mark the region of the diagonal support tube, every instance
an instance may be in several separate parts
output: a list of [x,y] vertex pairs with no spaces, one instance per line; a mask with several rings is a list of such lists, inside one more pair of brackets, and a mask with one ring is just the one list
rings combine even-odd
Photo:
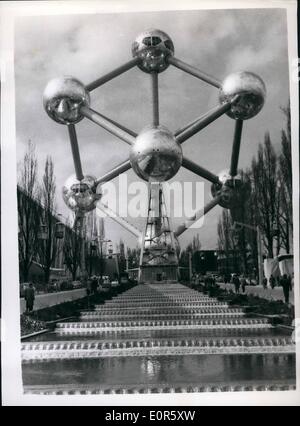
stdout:
[[134,58],[110,72],[96,80],[85,86],[88,91],[91,91],[97,88],[116,77],[129,70],[138,64],[139,60],[138,58]]
[[79,181],[83,180],[84,176],[83,175],[80,156],[78,142],[76,132],[75,125],[71,124],[67,125],[69,134],[72,153],[74,164],[76,177]]
[[119,216],[112,210],[106,205],[101,202],[100,201],[97,205],[97,210],[101,211],[106,215],[119,224],[139,239],[142,239],[142,232],[123,218]]
[[202,115],[203,116],[198,117],[184,126],[184,127],[178,129],[174,132],[174,136],[176,137],[181,133],[187,129],[191,126],[195,124],[199,121],[203,120],[203,119],[211,114],[217,109],[219,108],[219,104],[218,106],[213,108]]
[[193,122],[189,127],[185,127],[183,131],[179,133],[176,138],[179,143],[183,143],[184,142],[198,132],[203,129],[231,109],[232,103],[233,101],[227,102],[217,107],[210,112],[212,113],[206,114]]
[[85,106],[80,108],[80,112],[82,115],[95,123],[120,139],[126,142],[127,144],[132,145],[135,143],[135,138],[130,130],[130,134],[127,130],[124,130],[124,127],[117,124],[113,124],[115,123],[90,108]]
[[236,122],[234,136],[232,151],[231,161],[230,170],[230,175],[234,177],[235,176],[237,175],[238,164],[240,148],[242,131],[243,127],[243,120],[242,120],[237,119]]
[[222,83],[221,82],[221,81],[203,72],[195,67],[188,64],[182,61],[177,58],[170,56],[168,58],[169,65],[170,64],[189,74],[194,76],[211,85],[217,88],[221,88]]
[[130,129],[124,126],[112,119],[106,116],[105,115],[98,112],[97,113],[99,116],[100,117],[106,120],[115,126],[124,131],[135,138],[136,138],[138,134]]
[[107,182],[113,179],[123,173],[127,171],[131,168],[131,165],[130,160],[126,160],[101,177],[96,180],[96,185],[98,185],[101,183]]
[[151,74],[151,79],[152,91],[151,89],[152,95],[152,100],[153,118],[153,125],[158,127],[159,123],[159,100],[158,81],[158,72],[157,74],[156,72]]
[[202,167],[190,160],[185,157],[183,157],[182,164],[182,166],[201,177],[208,180],[209,181],[216,184],[220,184],[221,183],[217,175],[214,174]]
[[205,206],[203,210],[196,212],[195,215],[190,218],[187,219],[187,221],[179,226],[174,233],[175,237],[178,237],[184,232],[194,223],[200,219],[201,217],[205,215],[218,204],[221,198],[220,196],[217,196],[212,200]]

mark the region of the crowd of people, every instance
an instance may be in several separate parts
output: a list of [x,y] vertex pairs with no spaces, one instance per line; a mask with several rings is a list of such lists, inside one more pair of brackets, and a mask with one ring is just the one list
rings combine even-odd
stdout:
[[[255,280],[243,274],[232,273],[234,274],[225,274],[223,277],[219,276],[217,280],[215,275],[211,274],[202,275],[200,274],[193,274],[191,282],[192,286],[196,287],[202,283],[206,289],[215,285],[216,285],[216,281],[222,282],[226,284],[230,283],[234,285],[235,294],[246,293],[246,286],[253,286],[257,285]],[[285,303],[289,303],[290,292],[293,288],[293,276],[289,276],[285,274],[278,277],[270,276],[268,280],[265,276],[262,283],[265,290],[269,289],[273,289],[276,287],[281,287],[283,291]]]
[[[289,295],[293,288],[292,283],[292,277],[287,275],[288,274],[284,274],[279,277],[275,278],[272,274],[269,278],[269,289],[273,289],[276,287],[282,287],[284,296],[285,303],[289,303]],[[240,293],[240,288],[244,294],[247,283],[246,279],[244,275],[239,276],[238,274],[234,274],[232,278],[232,282],[234,285],[236,294]],[[262,283],[264,289],[266,290],[268,287],[268,279],[264,276]]]

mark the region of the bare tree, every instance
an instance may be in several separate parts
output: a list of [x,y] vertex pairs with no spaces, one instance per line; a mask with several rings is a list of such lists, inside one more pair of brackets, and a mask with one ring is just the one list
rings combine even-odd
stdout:
[[75,281],[77,277],[78,270],[81,265],[82,247],[82,237],[79,231],[75,229],[73,230],[67,225],[65,229],[65,234],[63,248],[64,260],[67,268],[70,272],[72,276],[72,280]]
[[188,267],[189,263],[189,257],[191,253],[194,264],[196,259],[195,255],[201,248],[201,243],[200,239],[199,234],[193,236],[193,239],[191,243],[187,245],[185,249],[181,251],[179,258],[179,262],[180,266],[184,267]]
[[[219,219],[217,228],[218,236],[218,250],[224,254],[225,258],[225,266],[226,272],[228,272],[230,263],[229,264],[229,259],[232,258],[235,250],[235,245],[233,232],[232,228],[233,224],[232,218],[229,210],[224,209]],[[236,270],[236,265],[234,265]]]
[[[233,225],[236,221],[243,224],[252,224],[251,211],[252,199],[251,176],[251,172],[248,170],[244,171],[239,169],[239,174],[241,182],[241,188],[239,196],[239,202],[235,203],[234,207],[230,209],[230,213]],[[249,239],[251,239],[249,233],[249,228],[242,226],[235,230],[229,230],[229,234],[231,238],[231,242],[234,250],[238,253],[238,256],[234,256],[239,258],[240,268],[243,272],[248,273],[248,255]]]
[[279,169],[278,174],[280,203],[279,208],[279,215],[278,226],[281,238],[281,245],[289,254],[292,243],[293,227],[293,212],[292,203],[293,199],[292,186],[292,167],[291,144],[291,133],[290,110],[289,104],[286,108],[282,108],[283,113],[285,114],[287,123],[286,128],[281,131],[281,153],[279,157]]
[[24,281],[28,281],[30,267],[36,255],[38,244],[38,237],[40,218],[40,211],[38,199],[38,188],[37,179],[38,165],[35,153],[35,146],[30,140],[28,143],[27,151],[24,156],[23,161],[19,166],[18,187],[17,193],[18,209],[19,243],[19,259],[21,276]]
[[273,244],[274,240],[273,227],[277,220],[278,202],[278,184],[277,177],[278,165],[277,156],[272,145],[269,133],[266,133],[265,138],[264,145],[259,144],[258,154],[257,159],[253,158],[252,165],[253,189],[253,199],[256,210],[256,222],[260,227],[262,231],[264,245],[270,258],[273,258]]
[[39,256],[44,272],[44,277],[45,283],[49,283],[50,274],[50,270],[57,253],[57,243],[55,233],[55,228],[57,220],[55,216],[55,200],[56,186],[54,172],[54,167],[52,159],[48,156],[46,159],[44,173],[40,190],[41,203],[43,207],[42,219],[42,223],[45,227],[46,231],[46,239],[40,240],[39,247]]

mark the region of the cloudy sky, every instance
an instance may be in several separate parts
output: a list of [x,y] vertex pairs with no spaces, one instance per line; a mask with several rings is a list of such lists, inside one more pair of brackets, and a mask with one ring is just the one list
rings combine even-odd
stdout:
[[[22,160],[29,138],[35,143],[41,173],[46,156],[50,154],[54,160],[58,191],[57,198],[58,211],[67,216],[68,211],[62,200],[60,189],[68,176],[74,172],[68,137],[67,128],[51,120],[46,114],[42,105],[42,93],[48,81],[56,76],[73,75],[86,84],[125,62],[131,58],[131,44],[137,34],[148,28],[158,28],[168,33],[174,42],[177,57],[220,79],[235,71],[246,70],[259,74],[265,82],[267,89],[267,100],[264,108],[256,117],[246,122],[244,127],[239,166],[244,168],[248,167],[257,150],[258,143],[263,141],[265,131],[269,130],[276,149],[280,149],[280,129],[286,125],[279,106],[286,106],[289,96],[287,35],[285,9],[243,9],[237,10],[194,11],[51,16],[23,17],[17,21],[15,35],[16,116],[17,124],[17,160]],[[150,76],[137,69],[133,69],[91,93],[91,107],[116,120],[137,132],[149,123],[151,115],[150,90]],[[218,104],[218,90],[174,68],[169,67],[159,78],[161,123],[174,131]],[[129,146],[86,119],[77,125],[77,130],[84,172],[99,177],[120,162],[128,158]],[[215,173],[229,167],[234,126],[234,121],[225,115],[183,144],[184,155]],[[216,226],[222,209],[218,206],[206,216],[202,229],[198,230],[203,249],[215,249],[217,242]],[[136,245],[136,239],[108,218],[105,223],[107,237],[117,242],[121,236],[129,245]],[[174,179],[193,182],[202,180],[182,168]],[[196,232],[189,230],[180,237],[180,243],[184,247]],[[205,182],[205,201],[211,200],[210,185]],[[137,180],[133,172],[128,171],[128,182]]]

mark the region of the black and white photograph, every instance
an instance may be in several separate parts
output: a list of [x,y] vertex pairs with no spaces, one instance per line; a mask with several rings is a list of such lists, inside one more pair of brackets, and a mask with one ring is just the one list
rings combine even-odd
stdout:
[[299,134],[296,1],[268,2],[215,2],[213,7],[202,1],[170,8],[131,6],[102,2],[38,2],[35,10],[29,3],[13,2],[16,11],[11,18],[9,8],[0,10],[8,30],[2,30],[1,86],[2,206],[3,324],[2,375],[7,404],[35,405],[35,401],[72,405],[72,397],[80,395],[80,403],[104,405],[145,404],[215,403],[224,396],[233,406],[240,398],[250,404],[271,404],[275,400],[294,405],[298,390],[296,370],[299,329]]

